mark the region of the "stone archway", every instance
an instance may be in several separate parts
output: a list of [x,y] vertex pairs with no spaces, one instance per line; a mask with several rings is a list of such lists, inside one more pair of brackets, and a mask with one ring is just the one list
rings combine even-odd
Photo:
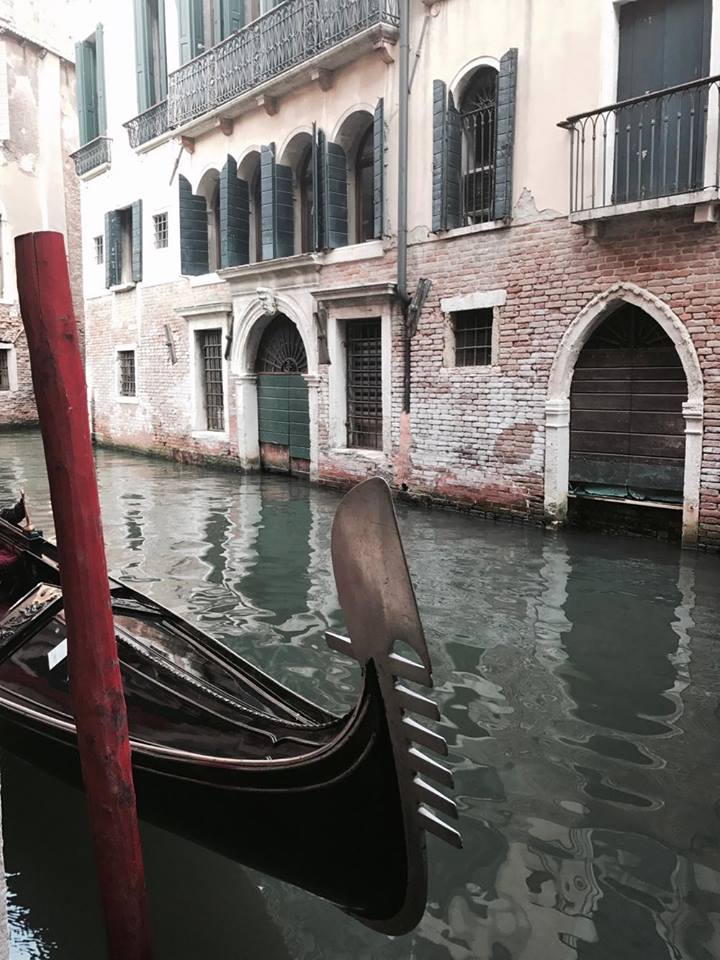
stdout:
[[616,283],[589,303],[570,324],[562,339],[551,368],[546,401],[545,506],[545,515],[551,523],[563,523],[567,517],[569,480],[570,438],[570,393],[574,371],[582,349],[603,321],[622,303],[638,307],[658,324],[675,347],[687,381],[688,397],[682,408],[685,425],[685,455],[684,462],[682,535],[683,545],[690,546],[697,543],[703,423],[703,379],[696,351],[686,328],[665,302],[632,283]]

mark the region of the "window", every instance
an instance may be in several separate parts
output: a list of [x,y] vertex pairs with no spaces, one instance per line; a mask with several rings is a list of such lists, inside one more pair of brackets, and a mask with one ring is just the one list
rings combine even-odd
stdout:
[[250,211],[251,227],[251,238],[254,243],[254,256],[251,257],[251,262],[261,262],[263,258],[262,241],[262,213],[261,180],[260,169],[258,164],[257,172],[252,182],[251,193]]
[[300,195],[301,227],[301,253],[310,252],[315,248],[314,225],[314,182],[312,160],[313,152],[310,145],[305,151],[300,165],[298,178]]
[[355,176],[356,198],[356,242],[360,243],[373,239],[374,233],[374,159],[373,126],[371,123],[359,144],[356,161]]
[[347,389],[347,442],[349,447],[382,450],[382,380],[381,319],[349,320],[346,325]]
[[142,281],[142,201],[136,201],[131,206],[108,212],[106,216],[106,226],[104,244],[104,253],[106,280],[106,287],[111,287]]
[[462,159],[463,187],[463,223],[468,224],[488,222],[494,220],[495,170],[496,139],[497,71],[490,67],[482,67],[475,73],[461,101],[461,115],[463,131],[463,155]]
[[97,236],[93,238],[95,263],[101,266],[104,262],[104,240],[103,236]]
[[492,308],[460,311],[452,315],[455,337],[455,366],[481,366],[490,364],[492,355],[493,311]]
[[180,63],[185,63],[240,29],[246,23],[246,7],[249,19],[253,19],[260,13],[264,13],[281,0],[178,0],[180,51]]
[[129,283],[132,279],[132,215],[131,208],[126,208],[118,211],[120,227],[120,240],[121,260],[120,283]]
[[154,246],[159,249],[168,247],[168,212],[153,215]]
[[10,390],[9,350],[0,346],[0,392],[6,392]]
[[167,94],[167,69],[164,6],[165,0],[139,0],[135,5],[135,34],[138,111],[143,112],[165,98]]
[[205,426],[208,431],[224,431],[224,397],[222,363],[222,342],[220,328],[197,332],[197,341],[201,372],[202,385],[206,420]]
[[135,350],[121,350],[117,353],[119,369],[119,388],[118,392],[121,397],[136,397]]
[[76,67],[78,112],[81,146],[106,133],[106,122],[104,76],[103,29],[99,24],[94,34],[80,43],[76,44]]

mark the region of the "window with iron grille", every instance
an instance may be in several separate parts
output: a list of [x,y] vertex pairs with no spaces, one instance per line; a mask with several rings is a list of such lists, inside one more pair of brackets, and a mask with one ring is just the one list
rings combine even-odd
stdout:
[[97,236],[93,238],[94,246],[94,255],[96,264],[101,265],[104,263],[104,236]]
[[122,397],[136,397],[135,350],[122,350],[118,352],[119,374],[119,395]]
[[464,221],[466,225],[493,221],[494,215],[496,133],[497,93],[498,72],[490,67],[482,67],[474,75],[461,101],[461,115],[463,130],[463,203]]
[[382,372],[381,319],[347,321],[346,330],[347,383],[347,442],[349,447],[381,450],[382,446]]
[[206,430],[211,431],[224,431],[224,396],[223,383],[221,329],[200,331],[197,335],[198,347],[201,369],[203,391],[206,419]]
[[9,366],[9,350],[5,349],[0,349],[0,391],[10,391]]
[[453,321],[455,337],[455,366],[474,366],[489,365],[492,361],[493,308],[488,308],[472,310],[460,311],[453,314]]
[[155,248],[168,248],[168,216],[167,211],[153,216],[154,238],[154,244]]

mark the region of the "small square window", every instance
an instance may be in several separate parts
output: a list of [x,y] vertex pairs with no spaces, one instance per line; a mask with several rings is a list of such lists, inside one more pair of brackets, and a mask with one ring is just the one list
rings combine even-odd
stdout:
[[493,309],[489,308],[472,310],[460,311],[453,314],[453,322],[455,337],[455,366],[473,366],[490,365],[492,353]]
[[0,391],[5,392],[10,391],[9,358],[9,350],[5,349],[0,349]]
[[122,397],[136,397],[135,350],[122,350],[118,352],[119,374],[119,395]]
[[104,263],[104,236],[96,236],[93,241],[94,243],[94,255],[96,264],[101,265]]
[[154,239],[154,244],[155,248],[168,248],[168,212],[153,215]]

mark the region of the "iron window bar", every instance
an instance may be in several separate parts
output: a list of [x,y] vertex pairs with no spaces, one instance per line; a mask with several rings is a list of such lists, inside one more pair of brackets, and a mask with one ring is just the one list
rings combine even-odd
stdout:
[[571,214],[624,204],[709,190],[717,192],[720,163],[720,75],[713,75],[568,117],[557,125],[570,132],[570,189],[569,206]]
[[455,366],[485,366],[491,364],[493,313],[492,308],[456,312],[453,316],[453,320],[455,335]]
[[347,397],[347,441],[350,448],[382,450],[382,374],[381,323],[379,319],[348,321],[346,331]]
[[222,366],[222,352],[221,331],[217,329],[203,332],[199,334],[199,347],[201,360],[207,430],[223,432],[224,428],[224,396]]
[[9,367],[9,351],[6,349],[0,349],[0,392],[6,392],[10,390]]
[[121,397],[136,397],[136,391],[135,352],[131,350],[125,351],[118,351],[118,360],[120,369],[119,374],[119,392]]

